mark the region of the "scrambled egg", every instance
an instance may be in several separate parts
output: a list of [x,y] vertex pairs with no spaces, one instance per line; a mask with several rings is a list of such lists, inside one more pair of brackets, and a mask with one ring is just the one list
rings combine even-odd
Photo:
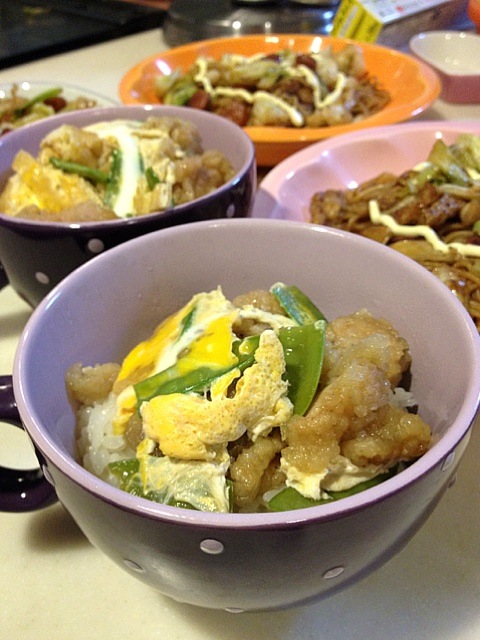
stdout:
[[183,503],[203,511],[222,512],[230,512],[230,494],[225,479],[229,464],[228,458],[219,463],[200,461],[186,461],[165,456],[159,457],[151,455],[156,445],[155,441],[146,438],[139,446],[137,450],[137,458],[140,463],[140,476],[145,493],[154,492],[157,498],[164,504]]
[[79,202],[90,201],[101,204],[101,199],[91,184],[85,180],[79,180],[77,176],[71,175],[57,169],[52,166],[45,166],[41,164],[26,151],[20,151],[15,158],[11,168],[17,173],[10,178],[4,191],[0,196],[0,206],[2,211],[9,215],[15,215],[17,211],[28,205],[34,205],[42,209],[48,209],[54,212],[59,212],[73,206]]
[[133,385],[157,373],[167,370],[177,364],[177,369],[171,373],[177,376],[184,375],[203,365],[218,369],[235,365],[237,360],[232,351],[233,338],[232,325],[238,312],[232,304],[224,296],[220,289],[207,293],[201,293],[194,296],[184,307],[161,323],[151,337],[137,345],[127,356],[123,362],[117,380],[116,387],[126,387],[119,395],[114,425],[116,433],[123,433],[129,420],[137,408],[137,400]]
[[387,471],[387,467],[383,465],[377,465],[371,464],[359,467],[342,455],[338,455],[322,472],[316,473],[303,472],[283,459],[281,461],[281,467],[286,476],[286,486],[294,488],[303,496],[315,500],[319,500],[329,496],[325,491],[346,491],[360,483],[367,481]]
[[221,393],[216,393],[210,400],[204,397],[179,393],[157,396],[141,407],[145,434],[158,442],[164,455],[185,459],[209,460],[225,453],[228,442],[236,440],[247,431],[252,440],[269,432],[273,426],[283,425],[292,413],[292,404],[286,396],[287,384],[282,378],[285,368],[282,345],[272,330],[261,333],[259,346],[255,354],[255,362],[238,381],[234,396],[230,398],[226,396],[227,385],[221,385]]
[[[285,371],[285,361],[282,346],[273,329],[264,331],[260,337],[253,364],[242,373],[237,366],[238,359],[232,350],[235,337],[232,327],[240,315],[270,322],[275,326],[292,324],[288,318],[267,313],[254,308],[241,310],[226,299],[220,289],[197,295],[179,311],[168,318],[159,326],[151,337],[135,347],[124,359],[116,383],[126,385],[118,397],[114,425],[116,434],[123,433],[138,404],[134,384],[161,372],[170,371],[172,378],[179,378],[203,367],[210,369],[214,378],[207,394],[177,392],[157,395],[140,407],[145,435],[158,443],[163,455],[186,460],[204,460],[223,459],[228,442],[237,439],[247,431],[253,440],[260,435],[266,435],[274,426],[283,424],[292,415],[292,405],[287,396],[288,384],[283,378]],[[232,398],[227,394],[235,383],[235,391]]]
[[[122,151],[121,179],[113,207],[117,216],[126,217],[134,211],[138,213],[146,213],[157,210],[163,210],[171,206],[173,194],[172,190],[176,180],[173,160],[169,156],[162,157],[161,152],[164,147],[170,143],[174,150],[174,155],[178,158],[183,157],[185,153],[180,146],[172,141],[167,132],[158,127],[151,129],[141,128],[141,122],[127,120],[118,120],[111,122],[101,122],[85,127],[86,131],[93,132],[103,139],[112,141]],[[159,182],[152,189],[148,187],[142,166],[150,167]]]
[[[182,499],[192,504],[202,496],[221,504],[220,495],[227,496],[225,476],[229,461],[226,445],[247,433],[252,440],[269,433],[273,427],[283,425],[293,413],[293,406],[287,396],[288,384],[285,378],[285,359],[282,345],[273,328],[264,330],[259,337],[258,346],[252,355],[252,363],[242,372],[232,346],[238,339],[233,330],[234,323],[240,319],[249,318],[275,328],[293,325],[288,317],[272,314],[252,307],[236,308],[224,295],[220,288],[210,292],[197,294],[182,308],[159,325],[151,337],[137,345],[127,356],[123,362],[115,384],[118,391],[114,422],[115,434],[124,434],[130,420],[138,411],[141,415],[144,437],[137,450],[142,483],[146,491],[168,492],[174,492],[176,501]],[[134,385],[159,375],[162,381],[181,383],[182,378],[205,367],[213,376],[207,390],[187,393],[183,390],[155,395],[150,399],[139,403]],[[157,445],[163,455],[159,457],[151,454]],[[184,495],[188,485],[188,499]],[[205,491],[205,482],[211,488]]]

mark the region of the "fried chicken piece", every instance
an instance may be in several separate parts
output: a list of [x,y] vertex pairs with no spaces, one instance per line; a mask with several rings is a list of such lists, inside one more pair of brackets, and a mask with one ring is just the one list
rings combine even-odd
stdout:
[[253,503],[258,495],[262,492],[261,488],[263,487],[262,481],[265,473],[271,474],[270,464],[282,449],[284,445],[279,434],[276,430],[267,437],[260,437],[250,446],[244,449],[232,464],[230,470],[230,474],[234,484],[234,498],[235,504],[239,509]]
[[363,310],[351,315],[342,317],[331,322],[328,328],[324,370],[320,392],[306,415],[302,417],[294,416],[286,426],[286,440],[288,445],[282,452],[282,466],[288,476],[288,469],[292,467],[304,473],[323,473],[340,454],[359,466],[370,464],[384,464],[389,466],[401,460],[411,460],[423,454],[429,446],[430,430],[424,420],[392,405],[392,391],[410,365],[411,359],[407,343],[386,320],[374,318]]
[[66,161],[73,162],[108,172],[109,165],[112,152],[116,145],[105,139],[99,137],[96,133],[89,131],[70,125],[63,125],[46,136],[41,143],[41,147],[39,159],[42,164],[48,165],[51,157],[59,158]]
[[120,368],[119,364],[113,363],[109,363],[98,365],[92,367],[84,366],[80,363],[76,363],[67,370],[65,378],[68,398],[72,405],[76,408],[80,406],[91,406],[106,399],[112,389]]
[[357,433],[353,439],[342,442],[340,452],[358,466],[364,466],[368,464],[385,465],[391,464],[392,460],[397,461],[411,460],[421,456],[428,450],[430,442],[430,429],[418,415],[412,414],[391,405],[386,405],[377,415],[375,420],[363,430]]
[[354,434],[368,426],[375,418],[375,412],[388,403],[390,385],[381,369],[371,362],[361,362],[354,360],[349,363],[344,363],[343,371],[322,390],[305,416],[294,416],[288,423],[286,429],[286,439],[288,446],[282,452],[282,457],[285,464],[296,468],[305,473],[321,473],[340,452],[340,443],[345,433]]
[[[380,318],[374,318],[367,310],[361,310],[356,313],[338,318],[329,323],[327,330],[327,346],[324,365],[324,382],[328,382],[331,377],[338,375],[338,368],[342,366],[342,361],[352,359],[351,348],[358,349],[361,344],[370,352],[365,354],[366,359],[373,358],[378,366],[385,370],[388,379],[393,387],[397,386],[403,374],[411,364],[411,357],[407,341],[403,339],[387,320]],[[365,339],[374,336],[383,336],[387,342],[386,348],[377,350],[374,344]],[[385,363],[380,362],[381,358],[386,358]],[[376,355],[372,351],[377,351]]]

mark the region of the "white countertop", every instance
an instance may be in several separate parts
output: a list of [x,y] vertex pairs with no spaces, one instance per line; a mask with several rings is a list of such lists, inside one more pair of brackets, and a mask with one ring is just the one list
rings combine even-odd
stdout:
[[[287,611],[236,615],[219,611],[204,610],[171,601],[129,576],[89,544],[63,507],[58,504],[31,514],[0,514],[0,640],[45,640],[126,640],[130,638],[145,640],[412,640],[480,640],[480,511],[480,432],[478,423],[455,481],[429,520],[404,551],[371,576],[340,594],[312,606]],[[117,99],[117,85],[125,71],[144,58],[166,48],[159,29],[0,71],[0,83],[27,80],[74,84]],[[16,342],[31,311],[9,287],[0,292],[0,375],[11,373]],[[419,117],[423,119],[480,119],[480,105],[453,106],[439,100]],[[0,462],[11,464],[32,457],[30,451],[20,453],[12,448],[11,427],[0,439]]]

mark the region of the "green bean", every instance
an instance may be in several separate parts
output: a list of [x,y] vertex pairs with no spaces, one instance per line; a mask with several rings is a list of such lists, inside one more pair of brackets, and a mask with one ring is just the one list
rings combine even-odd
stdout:
[[30,108],[38,102],[43,102],[46,100],[57,96],[61,93],[62,89],[57,87],[42,92],[34,96],[20,107],[14,110],[14,116],[18,118],[23,116]]
[[113,200],[119,191],[121,178],[122,160],[122,152],[118,149],[114,149],[112,153],[112,158],[110,172],[108,176],[106,190],[104,198],[104,205],[111,207]]
[[94,168],[78,163],[64,160],[60,158],[52,157],[49,162],[55,167],[67,173],[76,174],[94,183],[107,183],[110,177],[104,172]]
[[145,175],[147,182],[148,189],[151,191],[153,190],[156,184],[160,183],[160,180],[153,170],[153,168],[151,167],[147,167],[145,171]]

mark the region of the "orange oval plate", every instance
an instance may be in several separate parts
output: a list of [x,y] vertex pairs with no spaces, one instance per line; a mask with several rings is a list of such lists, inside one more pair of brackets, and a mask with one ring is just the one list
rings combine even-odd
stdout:
[[368,73],[378,80],[382,87],[390,92],[391,100],[382,110],[364,119],[353,123],[318,128],[246,127],[245,130],[255,144],[258,165],[270,167],[310,144],[329,137],[368,127],[397,123],[417,115],[430,106],[440,93],[441,84],[436,72],[407,54],[378,45],[327,36],[282,34],[278,35],[255,35],[214,39],[195,42],[152,55],[132,67],[123,77],[119,86],[119,98],[126,104],[160,104],[153,90],[154,78],[159,75],[168,75],[176,69],[186,70],[200,56],[207,56],[219,59],[225,53],[234,53],[249,56],[262,52],[271,54],[283,49],[289,49],[300,52],[317,52],[330,46],[335,50],[342,49],[347,43],[353,43],[362,49]]

